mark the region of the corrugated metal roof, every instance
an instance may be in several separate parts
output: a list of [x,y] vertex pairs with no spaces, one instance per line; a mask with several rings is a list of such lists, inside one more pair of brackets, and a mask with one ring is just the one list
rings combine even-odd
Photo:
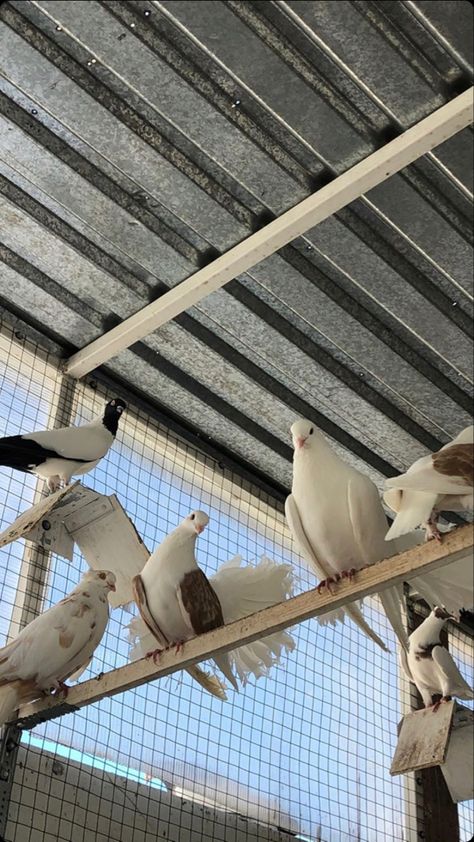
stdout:
[[[60,343],[66,353],[79,349],[461,92],[472,83],[473,8],[468,2],[345,2],[181,2],[65,2],[5,2],[0,9],[2,156],[0,173],[3,265],[1,295],[3,306]],[[282,489],[291,485],[291,452],[288,428],[296,416],[310,416],[351,462],[367,471],[378,484],[469,424],[472,396],[472,247],[473,133],[470,127],[111,361],[106,370],[211,442]]]

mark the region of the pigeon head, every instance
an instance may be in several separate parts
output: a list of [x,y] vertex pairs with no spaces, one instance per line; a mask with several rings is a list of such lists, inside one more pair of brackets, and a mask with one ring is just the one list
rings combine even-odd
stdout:
[[118,424],[120,416],[127,407],[127,404],[120,398],[114,398],[106,404],[103,417],[103,424],[112,435],[115,436],[118,428]]
[[116,591],[116,577],[113,572],[105,570],[89,570],[84,577],[84,581],[101,585],[106,591]]
[[433,617],[444,622],[448,620],[452,620],[455,622],[459,622],[459,618],[455,616],[448,612],[444,606],[435,606],[431,614]]
[[192,533],[201,534],[209,522],[209,518],[207,514],[202,511],[196,510],[191,513],[187,516],[183,522],[183,526]]
[[295,453],[302,449],[309,449],[313,441],[317,435],[317,431],[314,425],[310,420],[301,419],[295,422],[294,422],[290,429],[292,436]]

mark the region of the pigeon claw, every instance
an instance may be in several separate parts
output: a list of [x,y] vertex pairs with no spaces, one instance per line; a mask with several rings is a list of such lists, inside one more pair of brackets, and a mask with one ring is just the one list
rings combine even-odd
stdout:
[[175,654],[179,654],[179,652],[183,650],[185,641],[181,640],[182,641],[179,641],[174,644]]
[[341,575],[340,573],[342,579],[346,578],[352,581],[356,573],[356,568],[350,568],[350,569],[342,571]]
[[442,543],[442,535],[438,529],[435,517],[432,514],[429,519],[422,525],[425,530],[425,542],[435,539],[438,543]]
[[339,579],[341,578],[339,574],[335,574],[335,575],[327,578],[321,581],[317,586],[318,595],[322,593],[321,592],[325,587],[332,596],[334,592],[332,585],[336,584]]
[[432,709],[433,713],[437,712],[437,711],[441,705],[442,704],[451,701],[451,696],[444,696],[438,700],[432,705]]
[[151,651],[145,654],[147,659],[152,659],[154,664],[157,665],[164,650],[160,649],[156,649]]
[[62,694],[66,700],[69,692],[70,687],[62,681],[58,681],[54,683],[53,691],[53,695],[58,696]]

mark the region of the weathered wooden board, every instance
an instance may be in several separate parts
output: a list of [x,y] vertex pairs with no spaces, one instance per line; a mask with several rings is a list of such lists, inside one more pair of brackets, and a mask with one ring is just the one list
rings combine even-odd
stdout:
[[436,713],[431,708],[419,710],[406,715],[402,722],[395,753],[390,770],[392,776],[443,764],[446,757],[451,728],[455,702],[451,701],[440,705]]
[[439,544],[433,541],[363,569],[352,580],[344,579],[335,585],[333,594],[314,589],[238,621],[189,641],[178,654],[175,649],[164,652],[158,665],[144,659],[129,664],[71,688],[66,701],[55,698],[43,699],[24,706],[19,713],[20,725],[31,728],[40,721],[47,720],[148,682],[165,676],[221,653],[322,614],[420,574],[437,568],[462,557],[473,548],[473,526],[466,526],[451,533]]
[[39,522],[49,514],[56,505],[78,485],[78,481],[47,496],[38,503],[24,512],[8,527],[0,534],[0,547],[4,546],[27,535]]

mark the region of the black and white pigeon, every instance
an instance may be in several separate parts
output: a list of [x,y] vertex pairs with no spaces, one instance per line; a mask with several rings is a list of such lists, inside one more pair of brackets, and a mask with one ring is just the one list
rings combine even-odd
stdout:
[[[441,644],[440,634],[445,624],[449,619],[458,622],[458,618],[446,611],[445,607],[436,606],[420,626],[409,636],[409,648],[407,653],[402,647],[400,651],[400,663],[410,681],[415,684],[421,695],[425,708],[433,706],[433,710],[437,710],[441,702],[450,701],[453,696],[463,699],[474,699],[474,692],[465,681],[447,648]],[[437,702],[433,697],[442,696]]]
[[[186,640],[225,625],[219,597],[198,565],[195,556],[195,547],[197,536],[202,533],[209,521],[208,515],[201,511],[194,511],[184,519],[178,527],[170,533],[151,555],[141,573],[133,578],[134,597],[143,620],[161,648],[147,654],[158,658],[162,650],[173,645],[181,647]],[[195,664],[187,669],[194,679],[212,694],[222,699],[226,698],[223,686],[217,678],[206,673]],[[238,687],[227,653],[214,656],[216,664],[237,691]]]
[[106,404],[103,415],[89,423],[78,427],[69,427],[0,438],[0,465],[36,475],[46,480],[49,490],[53,492],[59,489],[62,484],[67,485],[73,476],[87,473],[97,466],[98,462],[105,456],[113,443],[117,432],[120,417],[127,405],[121,398],[115,398]]
[[77,678],[85,670],[102,638],[107,625],[109,614],[108,593],[115,590],[115,575],[109,571],[90,571],[86,573],[73,591],[58,603],[29,623],[12,642],[0,649],[0,725],[10,720],[20,705],[37,698],[44,692],[52,689],[68,691],[63,682],[68,678]]

